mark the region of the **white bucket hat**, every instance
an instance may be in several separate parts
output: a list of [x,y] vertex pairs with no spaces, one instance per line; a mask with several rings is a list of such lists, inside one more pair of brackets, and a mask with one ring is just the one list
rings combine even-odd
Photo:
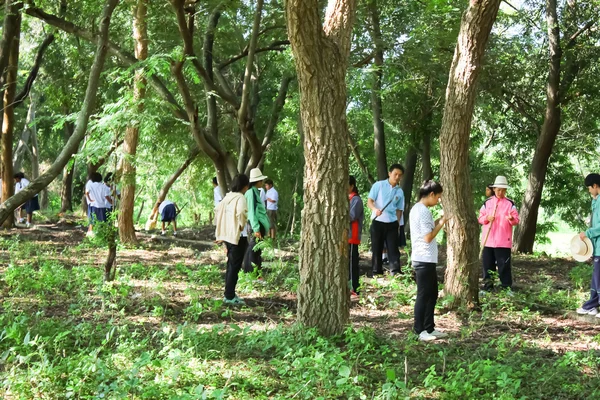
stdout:
[[255,168],[250,171],[249,183],[250,182],[251,183],[261,181],[268,178],[266,177],[268,176],[264,176],[259,168]]
[[571,240],[570,248],[572,256],[575,260],[580,262],[584,262],[589,259],[592,255],[593,251],[593,245],[590,239],[586,237],[582,241],[579,235],[575,235]]
[[507,180],[505,176],[497,176],[493,185],[492,186],[492,187],[497,188],[510,188],[510,186],[508,186]]

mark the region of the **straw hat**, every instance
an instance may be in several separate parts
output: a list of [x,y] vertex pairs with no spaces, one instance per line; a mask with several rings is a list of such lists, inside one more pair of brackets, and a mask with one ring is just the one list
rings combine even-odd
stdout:
[[589,259],[592,255],[593,251],[593,245],[590,239],[586,237],[581,241],[579,234],[576,234],[571,240],[570,248],[571,250],[572,256],[575,260],[580,262],[584,262]]
[[505,176],[497,176],[493,185],[492,186],[492,187],[497,188],[510,188],[510,186],[508,186],[507,180]]
[[261,181],[267,178],[267,176],[264,176],[259,168],[255,168],[250,171],[250,175],[249,180],[250,183],[255,182]]

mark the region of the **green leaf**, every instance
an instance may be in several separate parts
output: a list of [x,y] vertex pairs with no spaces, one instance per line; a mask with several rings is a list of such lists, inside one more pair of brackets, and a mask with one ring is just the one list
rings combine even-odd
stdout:
[[23,344],[27,346],[29,344],[30,340],[30,331],[28,331],[24,339]]
[[344,365],[345,366],[341,366],[339,370],[339,375],[347,378],[350,376],[351,370],[349,367]]
[[387,369],[389,370],[386,370],[386,376],[388,381],[395,381],[396,377],[395,370],[391,369]]

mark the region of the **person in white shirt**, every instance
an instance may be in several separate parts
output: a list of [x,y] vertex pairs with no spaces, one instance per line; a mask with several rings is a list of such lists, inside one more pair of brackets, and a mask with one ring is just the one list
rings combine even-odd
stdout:
[[111,201],[109,208],[111,212],[116,203],[116,199],[120,199],[121,194],[115,183],[114,184],[113,173],[111,172],[107,173],[104,178],[104,183],[109,189],[112,202]]
[[275,238],[277,221],[278,203],[278,193],[274,187],[273,181],[271,179],[267,179],[263,182],[266,190],[266,204],[267,216],[269,217],[270,225],[269,236],[274,240]]
[[179,212],[179,208],[176,203],[172,202],[166,199],[159,205],[159,212],[161,215],[162,224],[162,228],[161,235],[166,235],[166,223],[170,224],[171,222],[173,225],[173,235],[177,237],[177,227],[176,218]]
[[88,202],[90,215],[90,219],[88,229],[88,235],[92,235],[93,225],[98,222],[107,222],[109,210],[112,208],[112,200],[110,190],[102,181],[102,177],[100,173],[95,172],[90,176],[91,183],[86,184],[86,195]]
[[219,188],[218,182],[216,177],[213,177],[212,184],[213,182],[213,191],[214,207],[218,207],[217,206],[222,200],[223,199],[220,187]]
[[[40,209],[38,197],[38,194],[34,194],[36,195],[24,203],[19,209],[18,215],[21,216],[21,210],[24,206],[26,213],[26,227],[28,228],[32,225],[32,220],[33,212]],[[15,194],[19,193],[22,190],[28,186],[30,182],[25,176],[23,172],[19,172],[14,174],[15,186]],[[20,223],[24,222],[23,218],[19,218]]]
[[421,341],[431,341],[448,335],[435,329],[434,318],[434,311],[438,296],[438,288],[436,267],[438,260],[438,250],[436,237],[449,217],[442,217],[436,224],[428,208],[438,204],[443,191],[440,183],[430,180],[425,182],[419,191],[419,201],[412,208],[409,216],[411,231],[411,262],[415,271],[417,286],[417,295],[414,310],[414,331]]

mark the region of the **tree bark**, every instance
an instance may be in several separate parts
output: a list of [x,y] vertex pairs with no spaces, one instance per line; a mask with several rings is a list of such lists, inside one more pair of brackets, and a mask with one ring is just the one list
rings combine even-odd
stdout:
[[5,200],[0,206],[0,222],[4,222],[13,212],[16,208],[31,198],[52,182],[65,166],[77,150],[82,139],[84,138],[90,116],[94,108],[96,95],[98,88],[101,74],[106,56],[109,32],[110,18],[119,0],[106,0],[100,24],[100,31],[98,43],[94,61],[91,70],[85,97],[82,108],[78,116],[75,131],[55,161],[39,178],[32,181],[29,186],[17,194]]
[[423,133],[422,146],[422,175],[423,181],[425,181],[433,179],[433,173],[431,161],[431,133],[428,129]]
[[298,293],[298,318],[300,323],[309,327],[316,327],[323,335],[333,335],[342,333],[349,320],[348,261],[347,252],[348,216],[347,182],[348,178],[348,146],[339,144],[348,142],[348,130],[346,116],[346,87],[345,78],[349,56],[351,35],[356,9],[356,0],[329,0],[325,20],[321,20],[318,0],[287,0],[286,7],[288,33],[295,61],[301,96],[300,105],[302,124],[304,132],[304,152],[306,161],[304,171],[304,208],[302,212],[302,238],[300,250],[300,283]]
[[32,100],[29,107],[26,119],[21,136],[13,152],[13,167],[15,171],[20,171],[22,168],[22,164],[26,154],[29,153],[31,158],[31,151],[28,146],[31,139],[31,130],[30,125],[34,118],[35,112],[34,107],[36,106]]
[[549,44],[549,67],[546,97],[547,97],[545,114],[540,136],[538,138],[537,143],[528,178],[528,184],[520,210],[520,223],[516,231],[513,246],[515,251],[525,253],[532,253],[535,240],[538,213],[550,157],[561,126],[561,107],[559,94],[562,52],[560,41],[559,23],[557,13],[557,0],[547,0],[547,25]]
[[[127,244],[137,244],[133,218],[136,189],[136,168],[135,161],[139,135],[139,118],[132,121],[126,130],[123,146],[123,151],[121,184],[122,184],[120,205],[118,217],[119,237],[121,242]],[[148,0],[139,0],[133,10],[134,14],[133,35],[135,43],[135,56],[138,61],[147,60],[148,50],[147,17]],[[144,111],[144,100],[146,92],[146,80],[143,69],[136,69],[134,79],[133,98],[137,114],[141,115]]]
[[470,5],[463,15],[456,48],[450,71],[440,138],[441,171],[441,182],[444,188],[443,201],[446,214],[453,217],[447,224],[448,234],[447,267],[445,277],[445,293],[453,296],[452,307],[463,305],[471,307],[478,303],[478,280],[480,268],[478,257],[478,224],[472,209],[473,202],[468,162],[469,156],[469,138],[475,99],[477,78],[481,69],[481,62],[489,36],[499,8],[500,0],[471,0]]
[[374,46],[374,66],[372,74],[372,80],[371,101],[373,117],[374,133],[374,147],[376,159],[378,180],[385,180],[388,176],[388,172],[383,117],[383,110],[381,93],[382,87],[384,54],[383,43],[380,25],[380,18],[377,0],[370,0],[369,7],[372,25],[371,35]]
[[[73,211],[73,204],[72,200],[73,196],[73,180],[75,168],[75,159],[73,162],[68,164],[63,170],[63,175],[61,193],[61,208],[59,213],[65,213],[68,211]],[[64,140],[66,144],[73,133],[73,126],[71,122],[66,122],[64,126]]]
[[404,218],[405,225],[408,225],[409,221],[409,213],[412,203],[412,194],[413,190],[415,173],[418,159],[418,154],[417,150],[414,145],[411,145],[408,150],[405,156],[405,160],[404,164],[405,170],[401,183],[401,187],[404,193],[405,199],[405,206],[403,214]]
[[[36,99],[32,94],[30,97],[30,106],[29,110],[31,121],[31,125],[29,128],[31,132],[31,163],[32,169],[31,178],[34,180],[38,178],[40,174],[39,151],[39,147],[37,137],[37,127],[35,121],[35,117]],[[47,209],[49,200],[48,197],[48,191],[46,187],[40,192],[39,198],[40,208],[43,210]]]
[[[6,70],[3,74],[6,84],[3,99],[3,107],[2,135],[1,139],[3,168],[2,169],[2,199],[8,199],[14,194],[13,163],[12,151],[13,141],[13,135],[15,122],[14,111],[14,101],[16,93],[20,38],[21,16],[20,11],[16,11],[14,16],[15,20],[14,37],[10,41],[8,47],[8,61]],[[8,229],[14,226],[13,218],[8,218],[3,220],[2,227]]]

